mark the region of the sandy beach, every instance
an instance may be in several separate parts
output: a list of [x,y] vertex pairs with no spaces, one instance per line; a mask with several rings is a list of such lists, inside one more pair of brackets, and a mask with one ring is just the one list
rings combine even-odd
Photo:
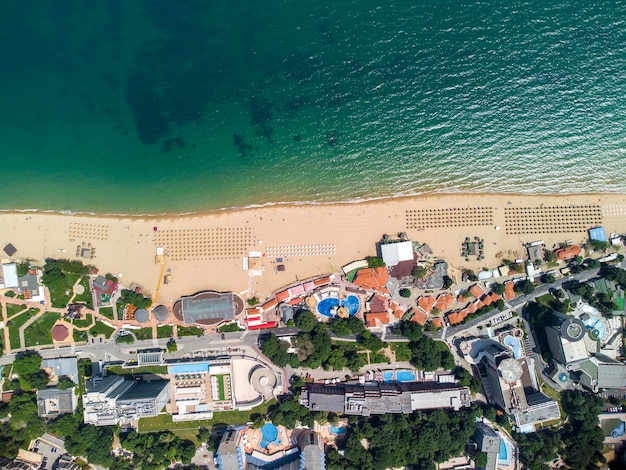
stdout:
[[[157,247],[163,247],[165,255],[164,274],[171,274],[170,283],[161,285],[157,300],[169,304],[182,295],[204,290],[233,291],[258,297],[263,300],[280,287],[311,276],[339,271],[342,265],[377,253],[375,245],[384,234],[395,235],[405,231],[411,240],[429,243],[436,257],[445,258],[453,268],[466,267],[479,270],[484,266],[498,266],[500,257],[511,259],[523,256],[523,243],[544,240],[548,246],[569,239],[578,244],[587,238],[587,228],[603,225],[607,232],[626,233],[626,195],[605,194],[571,195],[456,194],[395,198],[359,203],[295,205],[281,205],[192,215],[146,217],[69,215],[54,213],[22,212],[0,214],[0,244],[12,243],[18,250],[13,258],[30,258],[41,265],[46,257],[78,259],[118,276],[123,284],[138,283],[149,294],[155,294],[161,274],[161,265],[156,262]],[[466,262],[461,255],[461,244],[466,236],[484,238],[485,260]],[[250,252],[260,252],[263,275],[250,277],[244,269],[244,260]],[[277,272],[277,257],[282,257],[285,271]]]

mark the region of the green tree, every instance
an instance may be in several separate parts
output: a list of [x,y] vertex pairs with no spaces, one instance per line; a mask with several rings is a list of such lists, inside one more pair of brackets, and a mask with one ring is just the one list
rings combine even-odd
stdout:
[[318,323],[315,314],[307,310],[300,310],[295,317],[295,321],[297,328],[304,332],[308,332],[312,331],[317,324]]
[[412,273],[413,277],[417,279],[422,279],[426,276],[428,272],[426,268],[422,266],[418,265],[413,268]]
[[547,273],[546,273],[541,276],[541,282],[545,284],[551,284],[555,282],[555,280],[556,280],[554,275]]
[[547,263],[551,263],[555,261],[556,260],[556,256],[554,252],[555,251],[547,250],[544,253],[544,259]]
[[58,378],[57,388],[60,390],[66,390],[75,386],[74,382],[67,376],[62,376]]
[[503,284],[499,283],[495,283],[492,285],[492,289],[497,295],[501,296],[504,294],[505,290],[505,288]]
[[28,273],[30,269],[30,265],[29,261],[24,261],[18,264],[17,265],[17,275],[20,277],[26,276]]
[[357,337],[357,342],[361,344],[366,348],[371,351],[375,352],[381,349],[387,345],[376,335],[372,334],[369,330],[365,330],[362,334]]
[[174,338],[170,338],[167,343],[166,347],[168,352],[173,353],[171,352],[176,352],[178,349],[178,347],[175,339]]
[[382,259],[383,258],[371,256],[367,257],[367,261],[369,269],[370,268],[374,268],[385,267],[386,265]]
[[412,341],[416,341],[422,338],[423,334],[422,326],[417,323],[413,322],[405,321],[400,321],[394,329],[394,333],[398,334]]
[[13,372],[19,375],[27,376],[39,371],[42,363],[42,358],[38,352],[30,350],[26,350],[17,354],[13,364]]
[[454,283],[453,279],[448,276],[444,276],[443,279],[443,288],[446,289],[451,288]]
[[535,289],[535,288],[534,284],[530,281],[526,279],[515,284],[514,289],[516,292],[521,293],[525,295],[529,295],[533,293]]
[[483,452],[477,452],[472,458],[476,467],[479,468],[484,467],[487,465],[488,459],[487,454]]
[[401,288],[403,289],[400,289],[399,294],[401,297],[408,298],[411,296],[411,293],[410,289],[405,288]]

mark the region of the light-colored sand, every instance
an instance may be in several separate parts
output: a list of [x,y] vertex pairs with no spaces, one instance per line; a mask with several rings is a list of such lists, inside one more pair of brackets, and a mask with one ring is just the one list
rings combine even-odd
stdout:
[[[43,213],[5,213],[0,215],[0,248],[10,242],[18,249],[17,256],[43,262],[45,257],[79,259],[95,265],[103,273],[110,272],[119,276],[124,284],[139,283],[148,293],[156,291],[161,269],[155,260],[156,246],[163,246],[166,254],[165,274],[171,274],[171,283],[160,286],[159,302],[170,303],[181,295],[209,289],[246,293],[248,289],[262,300],[279,287],[314,275],[338,271],[342,265],[375,253],[375,245],[383,234],[395,235],[405,231],[412,240],[429,243],[436,256],[445,258],[453,267],[466,266],[477,270],[484,266],[497,266],[499,256],[511,259],[523,256],[522,243],[542,239],[549,245],[572,238],[577,244],[587,238],[586,228],[602,224],[608,232],[626,233],[626,196],[601,194],[556,196],[502,195],[473,195],[461,194],[399,198],[361,203],[325,205],[273,206],[176,217],[105,217]],[[467,236],[484,238],[485,260],[466,262],[460,255],[462,241]],[[250,278],[243,268],[243,260],[250,250],[268,254],[262,260],[263,276]],[[285,272],[276,272],[276,258],[283,253]],[[83,246],[90,247],[90,258],[77,258]]]

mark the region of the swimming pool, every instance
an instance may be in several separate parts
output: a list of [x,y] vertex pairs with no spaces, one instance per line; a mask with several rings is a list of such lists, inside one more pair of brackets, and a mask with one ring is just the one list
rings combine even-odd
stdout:
[[174,365],[168,367],[168,373],[171,374],[196,373],[203,373],[208,372],[210,367],[208,362],[199,362],[197,363],[188,364]]
[[[319,314],[329,317],[334,317],[336,313],[336,309],[340,304],[339,299],[335,297],[330,297],[320,301],[317,305],[317,310]],[[348,295],[345,299],[341,300],[341,305],[347,308],[350,317],[354,316],[359,311],[359,300],[357,296],[352,295]]]
[[523,357],[523,353],[520,341],[516,338],[511,335],[506,335],[503,340],[505,344],[513,350],[513,354],[515,359]]
[[341,435],[346,433],[346,428],[345,426],[337,427],[332,425],[330,426],[329,427],[329,431],[332,433],[337,435]]
[[401,370],[396,372],[396,380],[400,382],[408,382],[415,381],[415,374],[413,371],[407,370]]
[[599,318],[593,316],[583,321],[587,330],[589,330],[593,339],[601,340],[605,338],[606,332],[605,326],[603,321]]
[[278,429],[273,423],[267,423],[262,426],[261,430],[262,438],[259,446],[266,449],[270,443],[274,443],[276,445],[280,443],[278,436]]
[[507,445],[504,440],[504,439],[501,438],[500,443],[500,447],[498,455],[498,463],[506,464],[510,464],[509,450]]
[[383,371],[383,379],[386,383],[387,382],[393,381],[393,372],[391,371]]

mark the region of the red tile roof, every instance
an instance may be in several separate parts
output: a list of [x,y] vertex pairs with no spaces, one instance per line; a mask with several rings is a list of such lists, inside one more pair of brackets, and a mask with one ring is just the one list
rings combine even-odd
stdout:
[[416,322],[423,326],[425,323],[427,319],[427,315],[419,309],[414,309],[414,314],[411,318],[411,322]]
[[355,278],[353,281],[354,284],[366,290],[371,289],[376,290],[382,293],[389,294],[386,284],[389,278],[387,270],[384,266],[377,268],[365,268],[357,271]]
[[277,299],[271,299],[262,305],[261,308],[265,311],[269,310],[275,307],[279,303],[275,300]]
[[320,286],[328,284],[331,282],[331,278],[327,276],[325,277],[324,277],[317,279],[314,280],[314,284],[317,286]]
[[369,306],[370,312],[374,313],[383,312],[387,312],[389,305],[389,299],[386,298],[376,293],[372,297],[369,301]]
[[430,313],[436,302],[435,298],[431,296],[421,296],[418,300],[417,304],[420,309],[421,309],[426,313]]
[[474,284],[469,288],[469,292],[473,294],[476,299],[480,299],[485,293],[481,286],[477,285],[479,284]]
[[439,295],[436,302],[433,307],[437,308],[441,313],[447,311],[454,302],[454,296],[449,293]]
[[369,327],[382,326],[380,325],[389,323],[389,314],[386,312],[378,312],[374,313],[366,313],[365,316],[366,326]]
[[248,316],[253,316],[260,315],[262,312],[260,308],[256,307],[252,308],[250,308],[246,310],[247,317]]
[[573,245],[557,250],[555,254],[560,261],[571,259],[579,255],[581,251],[580,246],[576,245]]
[[442,323],[441,319],[437,317],[438,318],[433,318],[431,321],[435,327],[440,328],[442,328]]
[[447,319],[450,325],[453,325],[461,323],[466,317],[466,310],[462,310],[460,311],[454,312],[447,315]]
[[504,300],[509,300],[514,298],[515,296],[514,288],[514,284],[512,281],[508,281],[504,283],[505,290],[503,296]]
[[275,297],[277,302],[284,302],[288,300],[291,297],[288,289],[287,289],[276,294]]

